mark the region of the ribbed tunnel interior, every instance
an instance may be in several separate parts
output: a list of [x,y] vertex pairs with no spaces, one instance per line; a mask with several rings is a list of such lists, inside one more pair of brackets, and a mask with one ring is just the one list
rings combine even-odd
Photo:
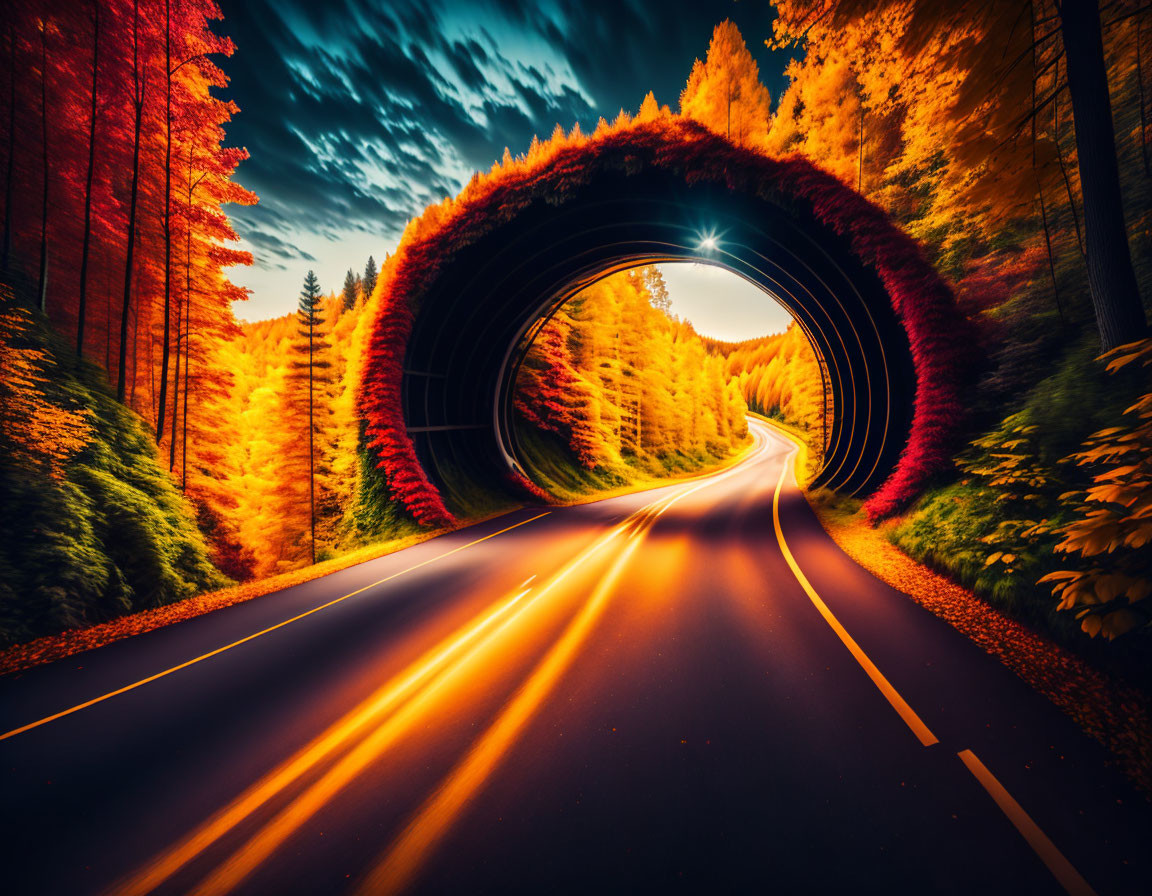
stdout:
[[[405,357],[401,393],[404,421],[422,464],[451,507],[469,482],[505,483],[519,462],[511,398],[517,369],[538,324],[583,287],[615,271],[653,262],[696,261],[719,265],[763,288],[787,307],[824,360],[833,411],[824,465],[814,483],[854,494],[865,494],[879,486],[897,464],[911,425],[917,381],[908,337],[877,275],[858,261],[844,239],[795,208],[785,209],[756,196],[740,195],[708,182],[691,185],[667,171],[652,170],[604,175],[555,201],[539,200],[461,249],[430,283],[415,315]],[[717,235],[716,249],[702,251],[701,240],[706,232]]]

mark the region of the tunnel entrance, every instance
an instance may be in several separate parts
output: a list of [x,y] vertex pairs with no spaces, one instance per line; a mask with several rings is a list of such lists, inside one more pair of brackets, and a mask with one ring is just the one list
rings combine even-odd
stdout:
[[584,287],[609,274],[649,263],[693,261],[721,266],[776,296],[802,328],[822,361],[833,411],[824,463],[813,484],[892,503],[945,457],[956,422],[966,325],[949,291],[909,240],[880,210],[803,160],[776,161],[739,148],[682,119],[664,119],[615,129],[502,170],[471,186],[426,232],[413,235],[380,288],[361,395],[370,444],[396,494],[422,522],[448,517],[457,483],[510,481],[520,474],[514,434],[512,392],[518,365],[539,323]]

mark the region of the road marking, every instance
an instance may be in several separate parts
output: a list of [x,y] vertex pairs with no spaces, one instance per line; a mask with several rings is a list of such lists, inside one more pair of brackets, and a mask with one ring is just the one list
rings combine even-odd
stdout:
[[816,608],[884,696],[925,747],[938,743],[938,739],[887,679],[847,631],[817,593],[795,560],[786,542],[780,522],[779,501],[781,492],[790,463],[796,455],[795,450],[788,457],[783,465],[773,498],[773,521],[778,543],[782,553],[797,580]]
[[[451,677],[477,658],[521,617],[546,599],[549,593],[585,562],[621,535],[624,527],[615,527],[567,562],[528,600],[520,603],[533,590],[527,588],[473,624],[467,624],[387,682],[318,737],[247,790],[226,807],[112,890],[117,896],[140,896],[151,893],[218,841],[255,816],[256,812],[347,746],[360,738],[338,762],[281,810],[236,853],[215,871],[210,884],[201,883],[199,890],[220,896],[250,873],[341,787],[411,730],[414,719],[425,710],[430,696],[449,686]],[[225,883],[222,869],[226,869],[230,883]],[[413,705],[422,698],[424,707]]]
[[128,692],[213,657],[265,635],[387,582],[466,549],[549,515],[552,511],[546,511],[535,516],[411,566],[253,634],[133,683],[9,731],[0,736],[0,741],[16,736]]
[[969,770],[984,788],[1068,894],[1072,896],[1095,896],[1095,891],[1020,805],[971,750],[963,750],[957,754]]
[[[433,650],[415,671],[409,670],[399,684],[391,682],[193,832],[114,889],[118,896],[142,896],[157,888],[248,819],[264,805],[348,743],[368,725],[378,723],[380,727],[367,735],[341,760],[254,835],[200,885],[200,891],[218,896],[236,885],[272,854],[296,829],[362,770],[362,763],[374,761],[410,728],[413,718],[426,709],[414,704],[415,700],[431,700],[431,694],[448,685],[450,679],[513,622],[509,619],[458,658],[451,655],[476,639],[487,626],[530,593],[535,573],[520,585],[521,591],[481,624],[465,633],[449,648]],[[658,515],[681,498],[736,473],[732,469],[699,484],[681,488],[638,509],[555,572],[517,612],[539,602],[595,554],[631,529],[634,522],[649,527]],[[636,542],[630,537],[625,552],[631,552]]]

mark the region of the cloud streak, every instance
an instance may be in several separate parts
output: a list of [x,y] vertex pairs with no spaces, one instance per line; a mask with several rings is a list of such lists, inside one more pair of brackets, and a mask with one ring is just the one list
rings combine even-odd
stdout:
[[382,3],[371,0],[331,0],[320,8],[303,0],[224,0],[222,31],[234,39],[238,51],[225,65],[232,81],[224,94],[242,109],[228,128],[229,143],[248,147],[252,157],[240,166],[238,180],[261,196],[258,207],[231,210],[239,233],[256,254],[256,265],[233,278],[254,290],[252,318],[287,311],[295,289],[286,278],[304,262],[317,262],[324,287],[331,288],[347,266],[362,266],[365,246],[374,246],[378,259],[395,243],[407,220],[428,205],[458,191],[475,170],[487,168],[509,147],[514,154],[526,150],[533,135],[547,136],[557,123],[593,128],[599,117],[613,118],[620,108],[636,109],[648,89],[673,106],[694,58],[705,53],[713,24],[730,14],[744,30],[753,49],[769,32],[771,12],[748,3],[707,9],[691,3],[671,13],[665,3],[630,0],[596,3],[585,0],[491,0]]

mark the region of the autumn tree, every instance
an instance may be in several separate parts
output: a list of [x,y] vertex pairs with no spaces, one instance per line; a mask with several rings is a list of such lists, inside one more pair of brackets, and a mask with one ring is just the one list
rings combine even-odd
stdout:
[[87,311],[88,279],[92,231],[93,187],[96,156],[96,136],[99,89],[101,20],[100,0],[92,0],[92,37],[91,82],[84,198],[84,217],[78,293],[76,351],[78,357],[83,357],[85,331]]
[[137,240],[137,225],[139,206],[140,162],[144,108],[147,84],[146,69],[141,59],[141,41],[140,0],[135,0],[133,7],[132,43],[132,86],[131,105],[133,112],[131,187],[128,208],[128,224],[125,240],[124,284],[122,297],[117,374],[117,399],[124,403],[127,387],[128,330],[129,326],[134,269],[134,258]]
[[[871,166],[884,181],[876,197],[917,235],[936,248],[940,259],[961,274],[968,259],[994,246],[998,236],[1036,216],[1035,236],[1052,242],[1053,196],[1059,188],[1068,202],[1055,216],[1079,231],[1078,201],[1083,198],[1085,226],[1091,215],[1097,252],[1089,252],[1088,279],[1102,341],[1107,347],[1144,329],[1144,314],[1132,272],[1120,198],[1107,69],[1096,0],[1053,6],[1042,0],[1011,0],[975,6],[914,2],[863,3],[858,0],[829,0],[816,4],[782,0],[774,27],[773,46],[802,43],[805,57],[791,67],[795,103],[786,94],[780,108],[792,118],[835,113],[835,100],[827,96],[821,104],[830,113],[816,113],[799,100],[805,83],[834,83],[834,69],[848,61],[870,120],[876,115],[883,129],[868,150],[878,156]],[[1064,148],[1060,130],[1061,107],[1069,110],[1077,151]],[[1110,23],[1119,32],[1137,11],[1122,2],[1112,11]],[[846,122],[836,129],[846,135]]]
[[713,131],[742,146],[762,147],[767,136],[770,113],[770,96],[760,81],[758,66],[748,49],[736,25],[727,19],[715,27],[705,61],[696,60],[685,88],[680,95],[680,114],[698,121]]
[[1063,0],[1058,9],[1067,64],[1068,88],[1071,102],[1083,199],[1088,276],[1103,348],[1108,351],[1145,332],[1147,324],[1132,264],[1124,218],[1098,0]]
[[557,437],[584,469],[629,478],[697,467],[729,453],[746,438],[745,403],[725,372],[723,358],[706,353],[701,339],[689,325],[670,317],[668,292],[658,268],[651,266],[611,275],[583,290],[554,312],[536,335],[519,371],[515,405],[524,424]]

